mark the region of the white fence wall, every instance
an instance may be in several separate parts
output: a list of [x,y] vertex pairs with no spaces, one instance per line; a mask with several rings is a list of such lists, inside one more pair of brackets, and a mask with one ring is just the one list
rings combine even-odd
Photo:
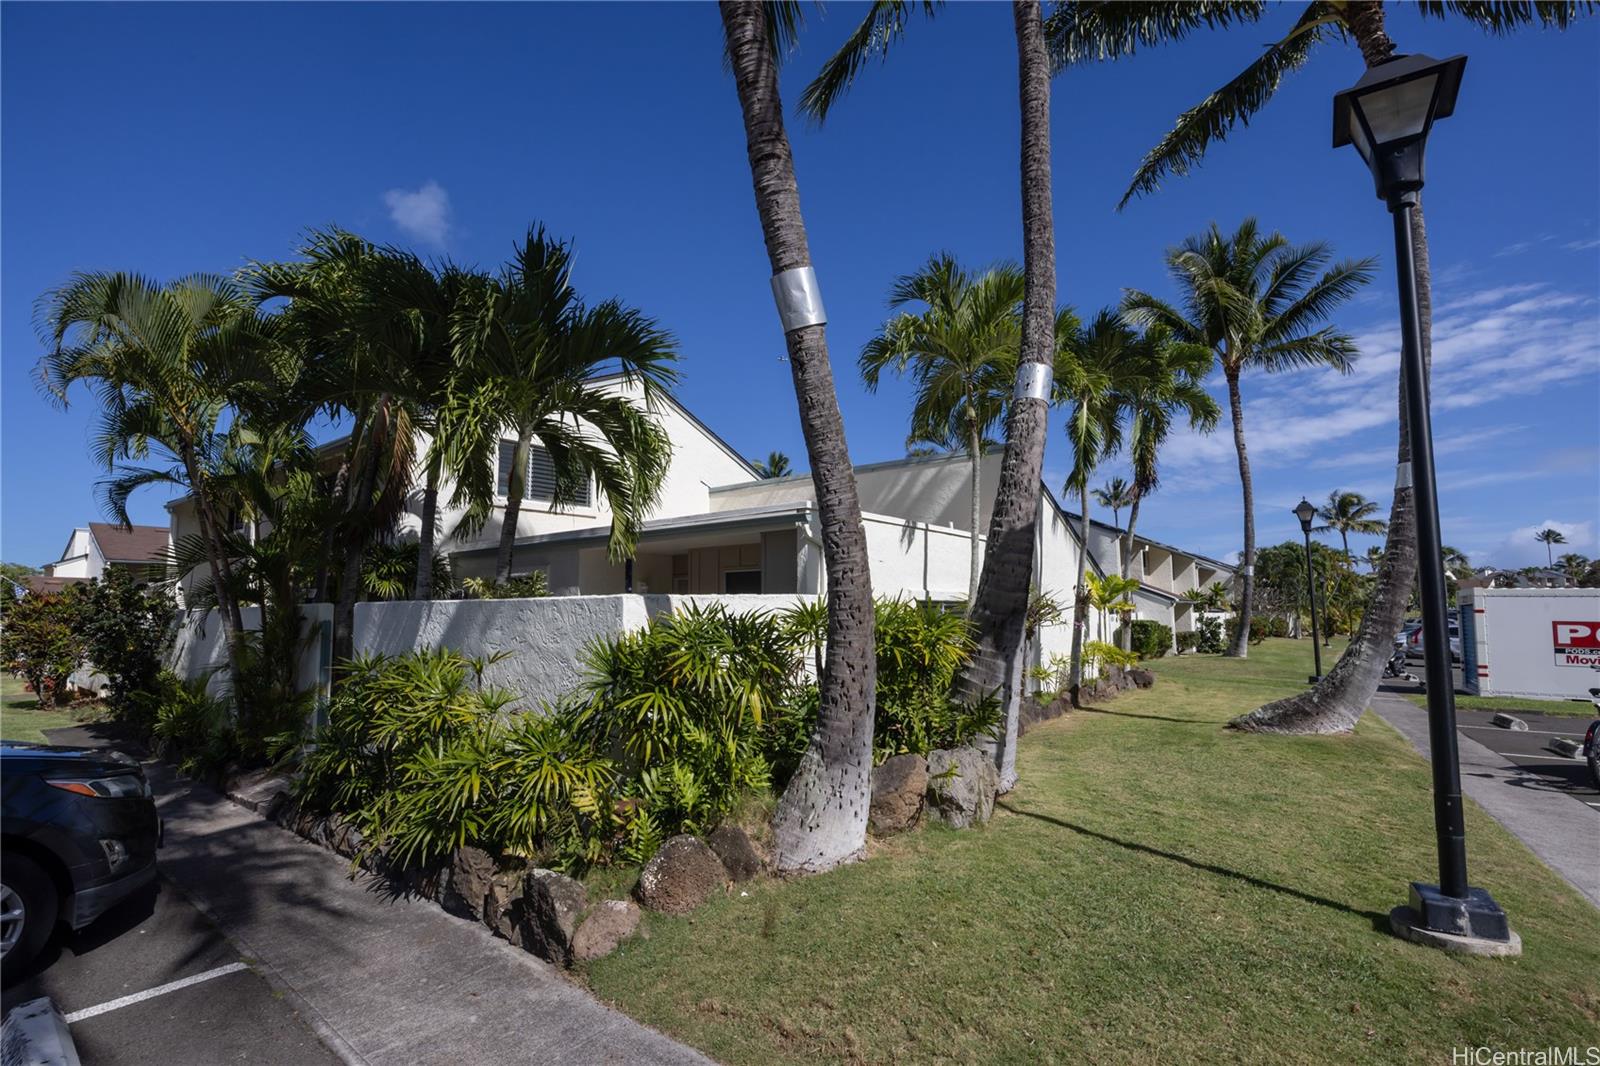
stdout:
[[484,681],[515,692],[529,706],[559,698],[577,685],[582,675],[581,657],[586,646],[596,638],[643,628],[654,616],[692,604],[723,603],[736,612],[757,609],[778,610],[816,597],[804,595],[667,595],[557,596],[531,599],[371,602],[356,605],[354,645],[357,653],[396,655],[423,649],[450,648],[475,657],[504,652],[507,657],[487,668]]
[[[167,656],[167,665],[181,678],[189,680],[208,675],[208,691],[215,695],[225,694],[228,686],[226,645],[224,627],[217,610],[183,610],[177,613],[177,633]],[[298,675],[298,685],[302,691],[314,690],[326,695],[331,679],[331,625],[333,609],[332,604],[310,604],[301,608],[302,634],[306,640]],[[246,631],[257,631],[260,626],[260,608],[249,607],[241,609],[241,620]]]

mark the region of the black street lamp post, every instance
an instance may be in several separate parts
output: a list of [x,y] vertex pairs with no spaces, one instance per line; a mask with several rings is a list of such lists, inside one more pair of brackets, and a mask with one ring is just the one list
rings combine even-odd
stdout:
[[1484,954],[1520,953],[1520,941],[1510,930],[1504,912],[1485,889],[1468,886],[1455,712],[1427,377],[1423,359],[1411,221],[1422,185],[1425,143],[1434,121],[1452,114],[1466,56],[1438,60],[1414,54],[1371,67],[1357,84],[1334,98],[1334,148],[1353,143],[1371,169],[1378,193],[1393,214],[1402,342],[1401,369],[1411,457],[1397,472],[1397,491],[1412,488],[1417,521],[1417,557],[1422,610],[1436,835],[1439,859],[1439,885],[1412,882],[1409,907],[1395,908],[1390,920],[1397,933],[1432,944]]
[[1313,560],[1310,536],[1313,521],[1316,516],[1316,507],[1303,498],[1293,511],[1300,523],[1304,535],[1308,598],[1310,602],[1311,624],[1311,636],[1314,655],[1314,672],[1308,679],[1309,684],[1315,684],[1321,681],[1322,675],[1320,656],[1319,629]]

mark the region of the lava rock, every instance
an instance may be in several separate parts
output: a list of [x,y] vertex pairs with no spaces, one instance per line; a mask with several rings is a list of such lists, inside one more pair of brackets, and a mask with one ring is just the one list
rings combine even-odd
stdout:
[[441,904],[446,910],[458,916],[482,921],[484,905],[497,870],[495,860],[487,852],[475,847],[467,846],[456,849],[452,856],[449,884],[442,895]]
[[872,770],[869,827],[877,836],[888,836],[914,828],[921,816],[929,781],[928,762],[920,756],[908,753],[892,757]]
[[1142,689],[1152,688],[1156,680],[1153,672],[1144,668],[1133,668],[1128,671],[1128,676],[1135,686]]
[[953,828],[966,828],[986,823],[992,815],[994,801],[999,785],[998,771],[992,760],[974,748],[963,747],[951,750],[937,750],[930,753],[928,760],[927,810]]
[[685,915],[701,905],[726,884],[729,875],[718,856],[706,843],[691,835],[679,835],[668,839],[641,872],[635,895],[645,907],[668,914]]
[[625,939],[633,934],[638,927],[642,916],[640,908],[630,900],[603,900],[584,918],[573,939],[571,954],[575,961],[589,961],[609,955]]
[[761,872],[764,865],[761,855],[746,831],[738,826],[724,825],[712,832],[707,839],[707,843],[721,861],[730,879],[736,883],[747,881]]

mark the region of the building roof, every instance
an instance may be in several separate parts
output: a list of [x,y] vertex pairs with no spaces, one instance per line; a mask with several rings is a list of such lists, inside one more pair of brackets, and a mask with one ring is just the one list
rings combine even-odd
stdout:
[[42,574],[25,575],[20,581],[32,594],[47,595],[61,592],[68,586],[87,582],[90,579],[75,577],[58,577]]
[[106,561],[114,563],[142,563],[162,561],[168,548],[169,530],[166,526],[133,525],[128,527],[113,524],[90,522],[89,529]]
[[[689,532],[702,533],[718,533],[803,522],[814,508],[810,501],[801,503],[782,503],[732,510],[670,517],[645,521],[640,525],[639,536],[641,541],[653,537]],[[608,524],[590,527],[519,537],[513,541],[515,549],[553,545],[603,546],[609,539],[612,530]],[[456,550],[451,553],[459,557],[491,555],[499,550],[495,544]]]

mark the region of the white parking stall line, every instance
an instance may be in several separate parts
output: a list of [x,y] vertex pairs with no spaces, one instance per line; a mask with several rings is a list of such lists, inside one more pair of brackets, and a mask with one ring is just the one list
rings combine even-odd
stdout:
[[1507,730],[1500,727],[1468,724],[1459,724],[1458,729],[1467,729],[1482,730],[1501,735],[1515,735],[1520,734],[1566,736],[1575,739],[1580,739],[1583,731],[1575,731],[1525,730]]
[[95,1006],[82,1009],[65,1015],[65,1021],[70,1025],[109,1012],[226,975],[248,969],[244,962],[234,962],[211,970],[123,997]]

